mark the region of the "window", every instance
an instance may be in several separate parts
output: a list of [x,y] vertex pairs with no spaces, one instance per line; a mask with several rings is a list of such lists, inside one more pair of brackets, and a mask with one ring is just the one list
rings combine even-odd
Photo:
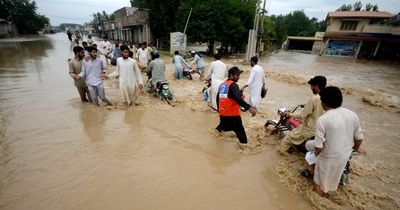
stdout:
[[344,30],[355,31],[357,27],[358,23],[357,21],[342,21],[341,30]]

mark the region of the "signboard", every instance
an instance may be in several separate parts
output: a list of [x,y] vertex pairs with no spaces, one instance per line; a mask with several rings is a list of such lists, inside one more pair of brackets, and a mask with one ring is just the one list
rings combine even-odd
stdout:
[[181,51],[186,51],[187,47],[187,36],[184,34],[180,32],[173,32],[175,33],[170,33],[170,52],[172,56],[173,54],[176,50]]
[[341,40],[330,40],[324,52],[324,55],[331,56],[351,57],[354,57],[357,51],[359,45],[359,41]]

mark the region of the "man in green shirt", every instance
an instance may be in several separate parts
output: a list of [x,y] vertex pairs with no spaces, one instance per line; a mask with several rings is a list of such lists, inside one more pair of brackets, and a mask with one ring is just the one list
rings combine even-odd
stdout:
[[81,71],[82,67],[82,59],[83,59],[85,55],[84,50],[83,48],[79,46],[75,46],[73,49],[75,56],[74,58],[69,60],[68,65],[69,63],[69,75],[74,79],[74,83],[77,88],[79,94],[82,102],[91,102],[91,99],[89,94],[88,89],[85,83],[85,79],[83,78],[79,78],[78,75]]

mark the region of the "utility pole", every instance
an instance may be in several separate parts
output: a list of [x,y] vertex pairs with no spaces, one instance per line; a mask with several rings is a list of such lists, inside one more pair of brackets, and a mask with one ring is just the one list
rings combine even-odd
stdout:
[[183,32],[185,35],[187,27],[189,22],[190,16],[191,18],[192,9],[191,7],[187,20],[187,21],[185,25],[184,32]]
[[[257,32],[257,33],[259,36],[259,40],[257,46],[258,51],[260,52],[260,57],[263,50],[264,52],[264,45],[265,44],[262,44],[262,42],[264,30],[264,19],[266,11],[265,9],[266,7],[266,0],[263,0],[263,6],[261,20],[260,33]],[[263,45],[263,46],[261,46],[261,45]]]
[[250,62],[250,58],[254,56],[256,53],[258,27],[259,23],[259,17],[258,13],[261,0],[257,0],[254,23],[253,29],[249,30],[248,44],[247,45],[245,58],[246,62]]

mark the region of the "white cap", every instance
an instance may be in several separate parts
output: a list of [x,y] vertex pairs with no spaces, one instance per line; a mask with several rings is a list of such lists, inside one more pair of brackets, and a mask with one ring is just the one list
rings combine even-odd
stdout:
[[193,49],[191,52],[192,54],[196,53]]

